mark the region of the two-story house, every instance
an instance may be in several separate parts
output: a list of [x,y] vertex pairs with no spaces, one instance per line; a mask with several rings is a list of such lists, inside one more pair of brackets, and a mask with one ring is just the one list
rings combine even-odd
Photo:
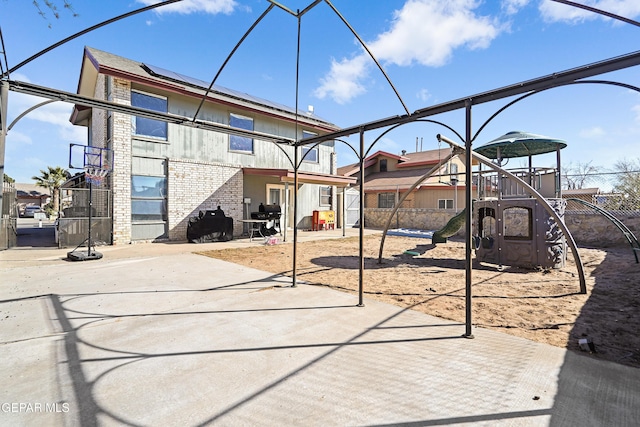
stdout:
[[[227,216],[234,218],[234,235],[242,234],[242,224],[237,222],[259,208],[260,203],[281,205],[288,227],[293,227],[293,166],[288,158],[294,159],[294,147],[242,136],[191,127],[95,108],[75,105],[70,122],[88,127],[88,145],[109,148],[113,153],[113,167],[104,184],[112,192],[112,244],[162,239],[185,240],[189,219],[202,210],[213,210],[219,205]],[[243,93],[217,86],[207,93],[208,83],[149,64],[142,63],[86,46],[84,52],[77,94],[189,118],[193,118],[204,96],[198,119],[294,140],[336,131],[338,127],[308,112],[303,112]],[[354,180],[336,176],[335,144],[331,141],[313,148],[305,147],[299,148],[301,156],[310,151],[299,169],[297,226],[309,228],[313,210],[335,210],[336,189]]]

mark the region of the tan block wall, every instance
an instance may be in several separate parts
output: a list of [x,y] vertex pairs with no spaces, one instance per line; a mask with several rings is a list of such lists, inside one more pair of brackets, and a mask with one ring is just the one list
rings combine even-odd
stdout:
[[[390,228],[406,228],[428,230],[437,230],[442,228],[456,213],[452,210],[426,209],[400,208],[394,216],[391,222]],[[393,209],[371,208],[365,208],[365,227],[383,229]],[[458,235],[464,235],[464,227],[458,233]]]
[[[600,214],[592,213],[573,213],[570,211],[565,211],[565,223],[572,235],[578,246],[585,245],[600,247],[604,247],[616,245],[628,245],[628,242],[622,232],[610,221]],[[618,219],[626,225],[637,238],[640,238],[640,216],[636,217],[618,217]]]
[[[588,246],[603,247],[619,245],[626,246],[628,242],[622,232],[610,221],[600,214],[573,213],[565,210],[565,223],[578,246]],[[429,230],[438,230],[445,226],[449,219],[456,214],[450,210],[428,209],[408,209],[400,208],[391,222],[390,228],[407,228]],[[365,227],[383,229],[392,209],[365,208]],[[632,232],[636,237],[640,239],[640,216],[636,217],[618,217]],[[464,236],[464,226],[458,231],[457,236]]]

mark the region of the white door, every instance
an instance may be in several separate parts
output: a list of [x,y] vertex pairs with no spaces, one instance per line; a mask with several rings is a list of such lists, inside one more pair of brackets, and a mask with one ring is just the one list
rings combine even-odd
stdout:
[[359,193],[357,190],[345,189],[344,196],[345,194],[345,208],[346,212],[345,217],[345,225],[351,227],[357,224],[360,217],[360,213],[359,206],[360,208]]
[[[286,197],[286,187],[283,185],[267,184],[267,192],[266,196],[267,204],[276,204],[280,206],[281,210],[281,225],[284,226],[284,221],[286,221],[289,228],[292,228],[293,224],[293,196],[291,187],[288,190],[289,194],[288,201]],[[287,207],[287,201],[289,206]]]

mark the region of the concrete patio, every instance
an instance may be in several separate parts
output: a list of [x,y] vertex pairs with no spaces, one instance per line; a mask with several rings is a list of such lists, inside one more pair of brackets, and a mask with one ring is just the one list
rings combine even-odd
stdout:
[[[67,250],[21,248],[0,252],[0,323],[1,327],[0,426],[64,426],[337,425],[640,426],[640,370],[598,360],[501,333],[474,328],[475,339],[462,338],[464,325],[369,300],[363,308],[356,307],[357,296],[303,283],[292,289],[288,278],[190,253],[222,246],[216,243],[201,245],[175,244],[146,244],[99,248],[105,255],[101,260],[75,263],[62,260]],[[338,229],[335,234],[305,233],[311,238],[339,237]],[[249,244],[241,240],[225,243],[226,247]]]

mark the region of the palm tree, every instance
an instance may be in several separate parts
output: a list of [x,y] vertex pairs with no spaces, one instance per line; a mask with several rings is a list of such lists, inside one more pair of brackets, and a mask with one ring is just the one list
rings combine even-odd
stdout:
[[70,175],[68,171],[58,166],[54,167],[48,166],[48,170],[40,170],[41,174],[40,176],[33,176],[32,179],[36,181],[36,185],[42,187],[47,188],[52,195],[53,201],[53,211],[56,212],[59,210],[59,190],[62,184],[68,179]]

